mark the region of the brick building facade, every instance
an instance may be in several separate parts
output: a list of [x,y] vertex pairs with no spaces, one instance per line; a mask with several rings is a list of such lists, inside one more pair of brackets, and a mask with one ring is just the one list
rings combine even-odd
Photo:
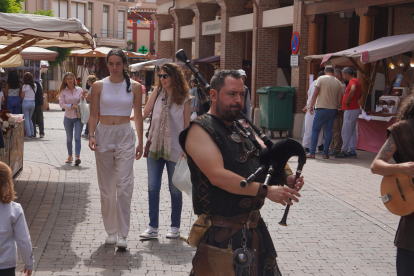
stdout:
[[[156,0],[158,12],[152,17],[156,21],[155,50],[160,58],[165,57],[172,58],[178,49],[185,48],[187,55],[197,58],[211,56],[220,51],[220,69],[245,69],[248,74],[248,85],[251,89],[254,121],[259,126],[259,99],[256,90],[264,86],[273,86],[290,85],[295,87],[293,136],[300,139],[304,115],[300,110],[305,106],[310,74],[317,74],[321,69],[319,65],[306,62],[303,58],[308,55],[336,52],[360,45],[385,36],[414,33],[413,15],[414,9],[414,0],[361,0],[357,1],[333,0],[304,1],[299,0]],[[299,57],[299,66],[290,68],[290,42],[294,30],[300,34]],[[200,68],[201,74],[209,80],[214,72],[206,68]],[[367,81],[359,74],[363,89],[367,90]],[[363,65],[364,70],[370,73],[370,65]]]

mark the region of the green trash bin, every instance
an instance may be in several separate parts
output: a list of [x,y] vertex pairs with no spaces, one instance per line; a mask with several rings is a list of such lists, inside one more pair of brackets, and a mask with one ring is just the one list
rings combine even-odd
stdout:
[[287,131],[287,136],[290,137],[292,136],[293,123],[293,101],[294,97],[295,87],[287,86],[271,86],[269,87],[263,87],[257,90],[259,96],[260,116],[260,126],[264,129],[272,130],[271,131],[270,135],[273,139],[273,130],[280,131],[280,136],[282,131]]

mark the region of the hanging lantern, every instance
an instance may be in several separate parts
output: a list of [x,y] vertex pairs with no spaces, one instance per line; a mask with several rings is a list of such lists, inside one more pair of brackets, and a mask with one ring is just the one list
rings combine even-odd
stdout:
[[410,67],[414,67],[414,54],[413,54],[411,59],[410,62]]
[[132,20],[130,18],[129,23],[132,23]]
[[402,59],[402,55],[401,54],[397,64],[401,67],[404,67],[404,63]]
[[392,61],[390,61],[389,66],[390,69],[395,69],[395,66]]

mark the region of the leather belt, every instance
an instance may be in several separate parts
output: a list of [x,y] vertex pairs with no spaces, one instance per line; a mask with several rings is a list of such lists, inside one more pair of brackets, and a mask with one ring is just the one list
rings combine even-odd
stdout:
[[256,229],[261,219],[260,210],[255,210],[250,213],[228,218],[222,216],[212,215],[211,218],[211,226],[217,227],[221,227],[224,229],[219,230],[214,237],[216,242],[223,242],[231,238],[234,234],[242,229],[246,226],[247,229],[253,229],[253,233],[252,248],[254,255],[254,262],[252,263],[252,267],[251,276],[258,276],[258,266],[259,244],[259,238]]

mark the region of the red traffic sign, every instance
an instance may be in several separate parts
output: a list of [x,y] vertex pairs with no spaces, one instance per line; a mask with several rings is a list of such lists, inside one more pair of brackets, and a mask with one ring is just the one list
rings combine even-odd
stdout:
[[292,36],[291,43],[291,47],[292,53],[296,55],[299,51],[300,37],[298,32],[296,31],[294,31]]

